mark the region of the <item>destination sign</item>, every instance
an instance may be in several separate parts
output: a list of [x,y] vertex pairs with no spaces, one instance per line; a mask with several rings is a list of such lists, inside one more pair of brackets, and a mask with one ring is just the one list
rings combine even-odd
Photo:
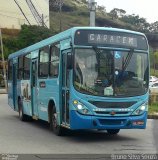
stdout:
[[136,47],[137,47],[137,38],[132,37],[128,36],[118,36],[103,34],[88,34],[88,43],[103,44],[123,45],[127,46]]
[[77,31],[76,30],[74,42],[76,44],[74,45],[91,46],[98,46],[105,47],[122,48],[131,48],[141,50],[147,50],[148,48],[147,42],[146,38],[142,35],[140,35],[124,32],[115,31],[101,30],[84,30],[82,29]]

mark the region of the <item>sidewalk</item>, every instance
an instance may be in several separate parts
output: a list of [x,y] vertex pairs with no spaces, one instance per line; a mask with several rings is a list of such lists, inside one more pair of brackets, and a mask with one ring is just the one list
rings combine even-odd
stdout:
[[158,113],[156,112],[152,114],[150,114],[148,115],[148,119],[158,119]]

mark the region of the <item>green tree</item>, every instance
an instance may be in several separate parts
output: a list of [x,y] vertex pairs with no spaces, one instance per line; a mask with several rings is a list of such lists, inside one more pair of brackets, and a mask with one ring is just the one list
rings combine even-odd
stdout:
[[111,18],[114,19],[118,19],[117,11],[115,7],[114,9],[109,12],[109,16],[113,17]]
[[19,46],[17,38],[3,38],[3,44],[4,54],[4,58],[7,59],[8,55],[20,49],[20,46]]
[[[31,45],[35,43],[45,39],[56,34],[56,32],[47,28],[39,26],[33,26],[23,25],[20,32],[16,38],[3,38],[4,48],[4,55],[6,60],[8,56],[8,55],[15,52],[16,51]],[[0,57],[1,59],[1,55]]]
[[97,10],[101,12],[102,14],[106,14],[106,8],[103,6],[97,6]]
[[126,14],[126,11],[122,9],[114,8],[115,9],[111,10],[109,14],[112,18],[112,19],[116,19],[120,18]]
[[158,33],[158,21],[155,22],[150,24],[149,31],[152,33]]
[[49,37],[54,35],[55,33],[54,31],[44,27],[38,26],[34,26],[36,25],[32,26],[24,25],[21,28],[21,30],[18,37],[18,43],[21,49],[22,48],[23,48],[38,42]]
[[150,61],[151,65],[150,65],[153,70],[153,74],[155,75],[157,69],[158,71],[158,51],[155,52],[154,51],[150,57],[151,58]]
[[147,22],[145,18],[140,18],[139,15],[131,14],[133,15],[129,15],[121,16],[123,17],[119,19],[123,21],[124,21],[124,22],[132,25],[135,26],[138,31],[145,32],[149,32],[149,30],[150,24]]

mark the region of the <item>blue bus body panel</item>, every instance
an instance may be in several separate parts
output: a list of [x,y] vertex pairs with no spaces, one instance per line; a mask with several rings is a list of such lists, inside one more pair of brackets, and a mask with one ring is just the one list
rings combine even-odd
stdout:
[[[59,112],[59,87],[58,78],[54,78],[56,79],[43,79],[45,80],[39,79],[38,81],[38,86],[39,90],[38,97],[38,105],[39,117],[40,119],[48,121],[48,104],[50,100],[53,100],[57,109],[57,112]],[[44,82],[45,84],[45,88],[41,88],[39,85],[41,85],[39,84]]]
[[[93,96],[80,93],[79,92],[75,90],[73,86],[71,86],[72,97],[70,99],[71,108],[70,115],[70,128],[73,129],[133,129],[131,128],[140,129],[145,129],[146,127],[147,116],[147,112],[144,112],[144,114],[137,116],[132,115],[132,114],[138,107],[147,102],[148,102],[148,93],[145,94],[145,95],[133,97],[129,97],[115,98],[105,97]],[[98,114],[92,109],[96,109],[97,107],[91,104],[90,101],[109,102],[113,103],[113,102],[117,103],[122,102],[133,102],[135,103],[128,108],[126,109],[131,109],[133,110],[129,111],[125,114],[121,113],[122,114],[117,114],[113,116],[110,114]],[[73,100],[77,100],[83,104],[90,110],[92,114],[90,115],[85,115],[78,113],[77,109],[76,108],[73,104]],[[131,123],[135,121],[144,121],[144,125],[131,125],[133,124]],[[110,112],[114,110],[115,111],[120,111],[118,110],[122,108],[109,108],[105,110]],[[96,126],[93,124],[96,123]]]
[[[14,110],[17,109],[14,105],[14,100],[13,92],[15,92],[18,97],[22,98],[23,108],[24,114],[31,116],[35,115],[40,119],[47,121],[49,121],[49,116],[48,110],[49,102],[52,100],[54,103],[58,116],[58,124],[60,125],[62,122],[61,113],[63,108],[62,89],[64,88],[62,82],[63,75],[62,66],[62,51],[66,50],[70,50],[71,46],[74,46],[74,38],[75,32],[79,29],[83,29],[87,30],[94,29],[121,32],[125,32],[133,34],[144,35],[144,34],[137,32],[121,29],[112,28],[96,27],[75,27],[51,37],[40,42],[9,55],[9,59],[13,59],[19,56],[25,55],[30,52],[32,56],[32,63],[34,59],[38,60],[39,49],[46,46],[49,46],[54,43],[59,42],[61,47],[60,50],[61,51],[60,56],[59,70],[60,72],[58,78],[50,78],[52,77],[41,78],[37,77],[37,84],[36,89],[32,90],[31,82],[32,80],[32,76],[30,76],[30,79],[26,81],[24,80],[17,80],[17,87],[13,90],[13,83],[10,81],[8,81],[8,103]],[[107,102],[126,102],[130,101],[135,103],[128,108],[135,110],[144,103],[148,101],[148,92],[144,95],[140,96],[130,97],[114,98],[110,97],[102,97],[83,94],[78,92],[73,86],[73,71],[71,70],[69,75],[69,89],[70,97],[68,101],[69,103],[69,116],[70,124],[67,125],[73,130],[78,129],[131,129],[133,128],[142,129],[146,128],[147,112],[145,112],[141,115],[137,116],[133,116],[131,115],[133,111],[129,111],[128,113],[124,114],[117,114],[113,116],[109,114],[98,114],[93,110],[98,108],[90,102],[92,101]],[[77,100],[82,103],[90,110],[92,114],[88,115],[79,114],[73,103],[74,100]],[[144,125],[133,125],[133,121],[144,121]],[[26,89],[27,83],[29,89],[26,94]],[[32,95],[36,96],[36,99],[31,97]],[[108,111],[113,111],[110,107]],[[27,93],[30,96],[26,96]]]
[[30,80],[22,80],[18,82],[18,95],[21,95],[21,97],[23,105],[23,110],[24,114],[31,116],[32,116],[32,112],[31,101],[31,89]]
[[[146,127],[147,112],[146,111],[143,115],[137,116],[117,117],[116,116],[112,117],[113,116],[109,117],[93,116],[82,115],[80,114],[76,111],[71,111],[70,114],[70,128],[73,129],[135,129],[145,129]],[[144,125],[133,125],[133,121],[134,123],[136,121],[144,121]]]

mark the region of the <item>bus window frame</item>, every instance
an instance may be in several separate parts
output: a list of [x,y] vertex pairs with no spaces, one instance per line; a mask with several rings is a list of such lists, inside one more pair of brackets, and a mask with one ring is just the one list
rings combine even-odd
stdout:
[[[49,61],[49,77],[52,78],[58,78],[59,77],[59,73],[60,59],[61,55],[60,52],[61,54],[60,46],[60,42],[57,42],[55,43],[50,46],[50,50]],[[55,46],[59,45],[59,58],[58,71],[57,76],[51,75],[51,63],[54,61],[51,61],[51,58],[52,52],[51,52],[54,47],[58,48]]]
[[31,65],[31,60],[32,62],[31,57],[31,53],[28,53],[24,55],[23,58],[23,67],[24,65],[23,70],[23,80],[30,80],[31,75],[30,77],[30,75],[31,71],[29,66],[29,77],[27,79],[25,76],[25,57],[29,55],[30,55],[30,64],[28,65]]
[[[48,45],[46,46],[45,46],[39,49],[38,58],[38,78],[41,79],[47,79],[49,76],[49,64],[50,50],[50,46]],[[41,66],[40,59],[40,54],[43,49],[47,48],[48,46],[48,62],[44,62],[44,63],[48,63],[48,64],[47,68],[48,66],[47,70],[48,68],[48,72],[47,76],[41,76],[40,73],[40,64]]]
[[[18,57],[18,61],[17,74],[17,79],[19,80],[23,80],[24,74],[24,56],[26,55],[22,55]],[[19,63],[20,65],[19,61],[21,57],[22,58],[22,62],[23,66],[22,68],[19,68]],[[22,77],[19,77],[19,70],[22,69]]]

